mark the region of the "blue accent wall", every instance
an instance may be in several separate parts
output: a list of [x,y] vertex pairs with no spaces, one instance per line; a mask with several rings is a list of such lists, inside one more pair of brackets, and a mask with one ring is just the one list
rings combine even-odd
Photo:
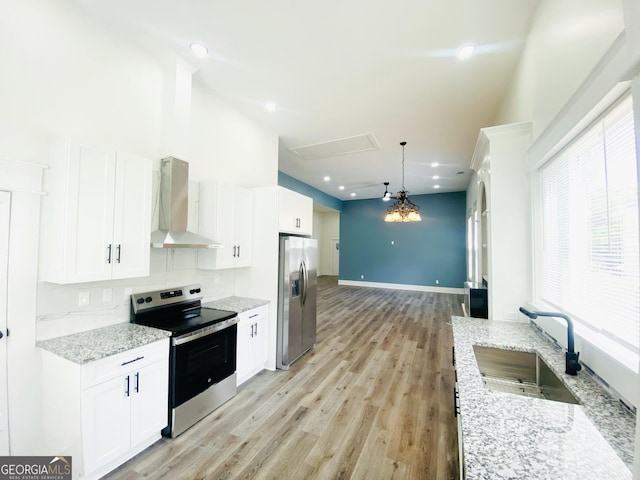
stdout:
[[383,219],[389,204],[380,199],[345,201],[340,217],[340,279],[344,280],[458,288],[463,288],[466,275],[466,248],[465,244],[466,226],[466,192],[410,196],[411,200],[420,207],[422,222],[396,223],[386,223]]
[[307,196],[311,198],[316,202],[327,207],[340,211],[343,209],[343,201],[325,193],[278,170],[278,185]]

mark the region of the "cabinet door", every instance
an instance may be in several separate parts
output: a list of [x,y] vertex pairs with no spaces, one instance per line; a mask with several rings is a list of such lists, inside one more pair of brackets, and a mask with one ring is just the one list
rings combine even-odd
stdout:
[[246,381],[250,377],[251,365],[251,342],[252,326],[248,319],[242,313],[240,316],[240,321],[238,325],[237,338],[236,364],[237,382],[238,386]]
[[263,370],[267,359],[267,344],[268,340],[267,329],[267,320],[266,307],[262,307],[260,312],[255,320],[255,335],[253,338],[253,344],[252,349],[254,357],[254,374],[255,374]]
[[252,265],[253,216],[253,191],[241,188],[235,188],[235,242],[237,249],[235,263],[235,267],[247,267]]
[[168,423],[168,360],[160,361],[131,373],[131,444],[132,448],[153,436],[159,436],[161,431]]
[[298,210],[299,226],[298,233],[305,235],[311,235],[313,228],[313,200],[310,198],[300,194],[300,198],[298,204]]
[[267,307],[265,306],[243,312],[239,315],[240,319],[238,330],[237,370],[238,386],[264,369],[264,366],[267,359]]
[[235,234],[234,189],[233,185],[216,183],[201,183],[200,187],[199,210],[199,233],[204,236],[222,244],[224,247],[213,249],[203,249],[198,251],[198,269],[218,269],[231,268],[235,266],[236,255]]
[[115,460],[130,449],[130,397],[127,393],[131,394],[131,376],[122,376],[82,391],[82,429],[84,453],[84,476]]
[[312,233],[313,212],[313,200],[306,196],[282,187],[280,187],[278,196],[279,200],[279,232],[309,235]]
[[285,188],[280,187],[278,192],[279,214],[279,228],[280,232],[291,233],[298,233],[299,229],[298,224],[299,217],[298,215],[297,202],[299,201],[298,194]]
[[150,160],[139,156],[123,152],[117,152],[116,157],[115,205],[114,210],[115,214],[113,234],[113,269],[112,278],[117,279],[147,276],[149,272],[152,188],[152,170]]
[[112,237],[114,216],[114,202],[115,162],[114,153],[108,150],[71,144],[68,153],[68,189],[66,193],[66,201],[62,211],[56,212],[62,222],[56,228],[64,228],[63,252],[57,252],[64,255],[63,266],[63,283],[73,283],[95,281],[111,278],[113,255]]

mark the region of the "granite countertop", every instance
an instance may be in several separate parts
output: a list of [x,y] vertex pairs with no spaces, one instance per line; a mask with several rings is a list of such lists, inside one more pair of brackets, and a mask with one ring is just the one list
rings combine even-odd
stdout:
[[77,364],[84,364],[126,351],[169,337],[170,332],[131,323],[121,323],[114,325],[37,342],[37,346]]
[[240,313],[265,305],[269,303],[267,300],[257,299],[245,297],[232,296],[210,302],[202,303],[203,307],[234,311]]
[[[603,479],[631,479],[635,431],[635,416],[611,396],[583,370],[575,377],[564,374],[564,354],[562,349],[553,343],[530,323],[502,322],[453,316],[453,326],[455,353],[466,479],[558,479],[562,478]],[[483,385],[472,347],[475,344],[538,353],[582,404],[576,405],[487,390]]]

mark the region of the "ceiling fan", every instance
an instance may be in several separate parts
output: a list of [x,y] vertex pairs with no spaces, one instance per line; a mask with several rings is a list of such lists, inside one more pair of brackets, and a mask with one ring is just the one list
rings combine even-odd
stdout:
[[396,197],[391,194],[393,193],[388,191],[388,187],[390,183],[391,182],[383,182],[383,185],[385,185],[385,191],[382,197],[383,202],[384,201],[388,201],[391,199],[396,199]]

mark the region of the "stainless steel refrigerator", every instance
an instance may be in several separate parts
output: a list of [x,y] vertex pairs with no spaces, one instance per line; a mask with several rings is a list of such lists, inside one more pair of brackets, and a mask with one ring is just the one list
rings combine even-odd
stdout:
[[286,370],[295,361],[315,345],[316,337],[317,270],[317,241],[311,238],[291,236],[280,236],[279,267],[277,342],[277,368]]

